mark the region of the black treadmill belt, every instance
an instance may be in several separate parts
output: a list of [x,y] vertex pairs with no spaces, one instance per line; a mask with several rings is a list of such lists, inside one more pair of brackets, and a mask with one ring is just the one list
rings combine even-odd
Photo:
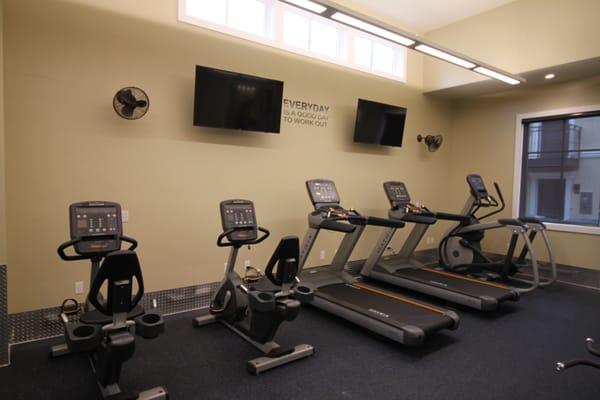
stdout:
[[[336,284],[319,288],[314,295],[329,301],[398,328],[402,328],[406,326],[414,326],[420,328],[427,334],[444,329],[451,329],[454,324],[453,320],[444,314],[442,310],[432,311],[430,306],[423,308],[414,304],[384,296],[356,286],[347,284]],[[374,286],[368,285],[375,290],[383,290]],[[367,286],[361,283],[360,285]]]
[[450,275],[446,273],[441,273],[425,268],[404,268],[396,271],[393,276],[395,276],[422,283],[469,296],[480,298],[483,297],[490,297],[498,300],[499,302],[507,300],[514,300],[516,295],[514,291],[507,287],[505,288],[498,285],[475,281],[459,275]]

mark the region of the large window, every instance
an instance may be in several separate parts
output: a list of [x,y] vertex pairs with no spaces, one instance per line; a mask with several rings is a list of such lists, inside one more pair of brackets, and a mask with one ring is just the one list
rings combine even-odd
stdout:
[[519,198],[515,198],[517,207],[516,214],[521,217],[536,217],[550,224],[554,229],[600,234],[600,107],[553,115],[546,114],[520,117],[520,145],[522,153],[518,169],[518,187],[514,187]]
[[406,48],[339,23],[275,0],[179,0],[179,19],[185,22],[275,47],[295,53],[359,70],[376,75],[404,82],[406,74]]

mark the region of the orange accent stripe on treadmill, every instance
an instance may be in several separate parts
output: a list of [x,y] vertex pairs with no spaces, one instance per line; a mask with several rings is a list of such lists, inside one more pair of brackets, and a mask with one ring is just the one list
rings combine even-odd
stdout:
[[507,286],[499,284],[467,277],[465,276],[454,273],[443,271],[433,269],[424,267],[423,269],[433,273],[450,277],[464,280],[494,287],[506,290],[510,290],[511,289]]
[[376,289],[372,287],[364,285],[360,283],[353,283],[352,286],[372,292],[380,295],[410,304],[430,311],[444,315],[445,314],[442,310],[423,304],[419,303],[397,295],[390,293],[386,291]]

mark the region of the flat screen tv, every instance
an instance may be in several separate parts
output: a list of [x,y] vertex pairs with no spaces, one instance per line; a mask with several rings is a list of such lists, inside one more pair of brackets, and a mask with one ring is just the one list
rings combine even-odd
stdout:
[[262,132],[276,133],[280,132],[283,89],[283,82],[249,75],[201,66],[196,66],[195,96],[194,105],[194,125],[200,126]]
[[359,98],[358,103],[354,137],[354,142],[374,144],[389,146],[401,147],[402,145],[407,109],[402,107],[380,103]]

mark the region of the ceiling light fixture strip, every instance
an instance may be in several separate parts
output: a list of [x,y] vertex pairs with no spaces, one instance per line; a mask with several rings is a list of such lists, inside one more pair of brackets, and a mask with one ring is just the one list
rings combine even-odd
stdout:
[[339,6],[326,0],[322,0],[319,2],[308,0],[279,0],[285,3],[298,7],[370,34],[374,35],[428,55],[489,77],[512,85],[517,85],[526,81],[523,78],[500,70],[496,68],[458,54],[456,52],[444,49],[440,46],[427,42],[416,36],[405,32],[400,32],[395,29],[389,29],[369,21],[369,19],[346,10],[342,10]]

